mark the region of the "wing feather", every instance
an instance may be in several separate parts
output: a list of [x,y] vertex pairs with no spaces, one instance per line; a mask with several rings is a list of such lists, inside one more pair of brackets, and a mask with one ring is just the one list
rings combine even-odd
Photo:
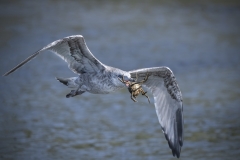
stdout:
[[157,67],[153,68],[148,68],[131,71],[130,70],[131,78],[136,78],[136,73],[138,76],[138,81],[143,80],[148,73],[149,77],[148,79],[143,85],[151,91],[153,95],[155,103],[155,107],[158,118],[163,132],[168,142],[169,146],[172,150],[173,157],[174,156],[180,157],[181,148],[183,144],[183,116],[182,97],[181,92],[179,88],[175,78],[172,72],[169,68],[165,67]]
[[39,50],[12,69],[2,76],[6,76],[13,72],[31,60],[44,51],[49,50],[55,53],[65,61],[67,62],[70,69],[74,72],[78,74],[80,74],[88,72],[96,72],[101,71],[105,69],[105,65],[100,62],[97,58],[95,58],[88,48],[82,35],[75,35],[73,36],[65,37],[65,38],[58,40],[55,41],[51,43]]

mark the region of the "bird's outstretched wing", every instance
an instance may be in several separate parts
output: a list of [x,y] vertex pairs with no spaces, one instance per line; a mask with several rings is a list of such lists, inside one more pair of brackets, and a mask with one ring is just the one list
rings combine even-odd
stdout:
[[68,63],[69,68],[74,72],[78,74],[81,74],[87,72],[97,72],[100,70],[104,70],[105,68],[104,64],[102,64],[99,60],[95,58],[88,48],[82,35],[75,35],[73,36],[65,37],[65,38],[58,40],[55,41],[49,44],[38,51],[36,52],[25,60],[9,71],[2,76],[6,76],[13,72],[38,55],[44,51],[49,50],[55,53]]
[[148,80],[142,85],[149,89],[152,93],[154,97],[156,113],[164,134],[172,151],[173,156],[180,157],[181,148],[183,144],[183,114],[182,95],[175,78],[172,72],[169,68],[165,67],[157,67],[153,68],[148,68],[130,71],[131,78],[136,78],[136,73],[138,77],[138,81],[144,80],[148,73],[149,77]]

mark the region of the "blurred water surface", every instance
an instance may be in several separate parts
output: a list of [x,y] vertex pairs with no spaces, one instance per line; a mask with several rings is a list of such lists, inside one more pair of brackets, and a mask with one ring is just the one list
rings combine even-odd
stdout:
[[[150,1],[146,4],[135,1],[68,1],[58,0],[28,1],[20,0],[16,1],[0,1],[0,18],[1,22],[0,31],[0,73],[3,74],[31,54],[45,45],[53,41],[70,35],[83,34],[88,46],[95,56],[105,64],[127,70],[147,67],[162,66],[168,66],[174,71],[183,95],[185,126],[185,139],[180,159],[192,160],[203,159],[235,159],[240,156],[240,74],[240,6],[237,1],[221,2],[191,1],[186,0],[179,3],[160,1]],[[54,77],[69,77],[74,75],[67,67],[66,63],[50,52],[46,52],[38,57],[9,77],[0,77],[0,159],[8,160],[59,159],[142,159],[177,159],[173,157],[159,125],[153,104],[149,105],[145,97],[138,97],[139,103],[134,103],[126,89],[109,95],[93,95],[87,93],[77,97],[66,99],[65,95],[71,90],[56,81]]]

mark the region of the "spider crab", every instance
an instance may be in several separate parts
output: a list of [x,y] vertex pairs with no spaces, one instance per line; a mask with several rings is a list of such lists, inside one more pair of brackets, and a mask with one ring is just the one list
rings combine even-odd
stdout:
[[119,80],[127,86],[129,91],[131,94],[131,99],[135,102],[137,102],[136,98],[140,93],[148,98],[148,102],[150,103],[150,102],[149,98],[144,90],[143,91],[142,84],[144,83],[148,80],[149,74],[147,74],[145,78],[142,81],[138,82],[137,81],[138,77],[136,73],[136,78],[135,82],[127,81],[129,80],[124,80],[124,76],[123,74],[122,79],[118,77]]

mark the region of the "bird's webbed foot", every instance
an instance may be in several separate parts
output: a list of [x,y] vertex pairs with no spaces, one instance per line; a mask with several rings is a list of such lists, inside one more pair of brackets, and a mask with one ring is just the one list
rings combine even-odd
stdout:
[[83,94],[85,91],[80,91],[82,90],[79,91],[75,90],[71,90],[71,92],[66,95],[66,98],[72,97]]

